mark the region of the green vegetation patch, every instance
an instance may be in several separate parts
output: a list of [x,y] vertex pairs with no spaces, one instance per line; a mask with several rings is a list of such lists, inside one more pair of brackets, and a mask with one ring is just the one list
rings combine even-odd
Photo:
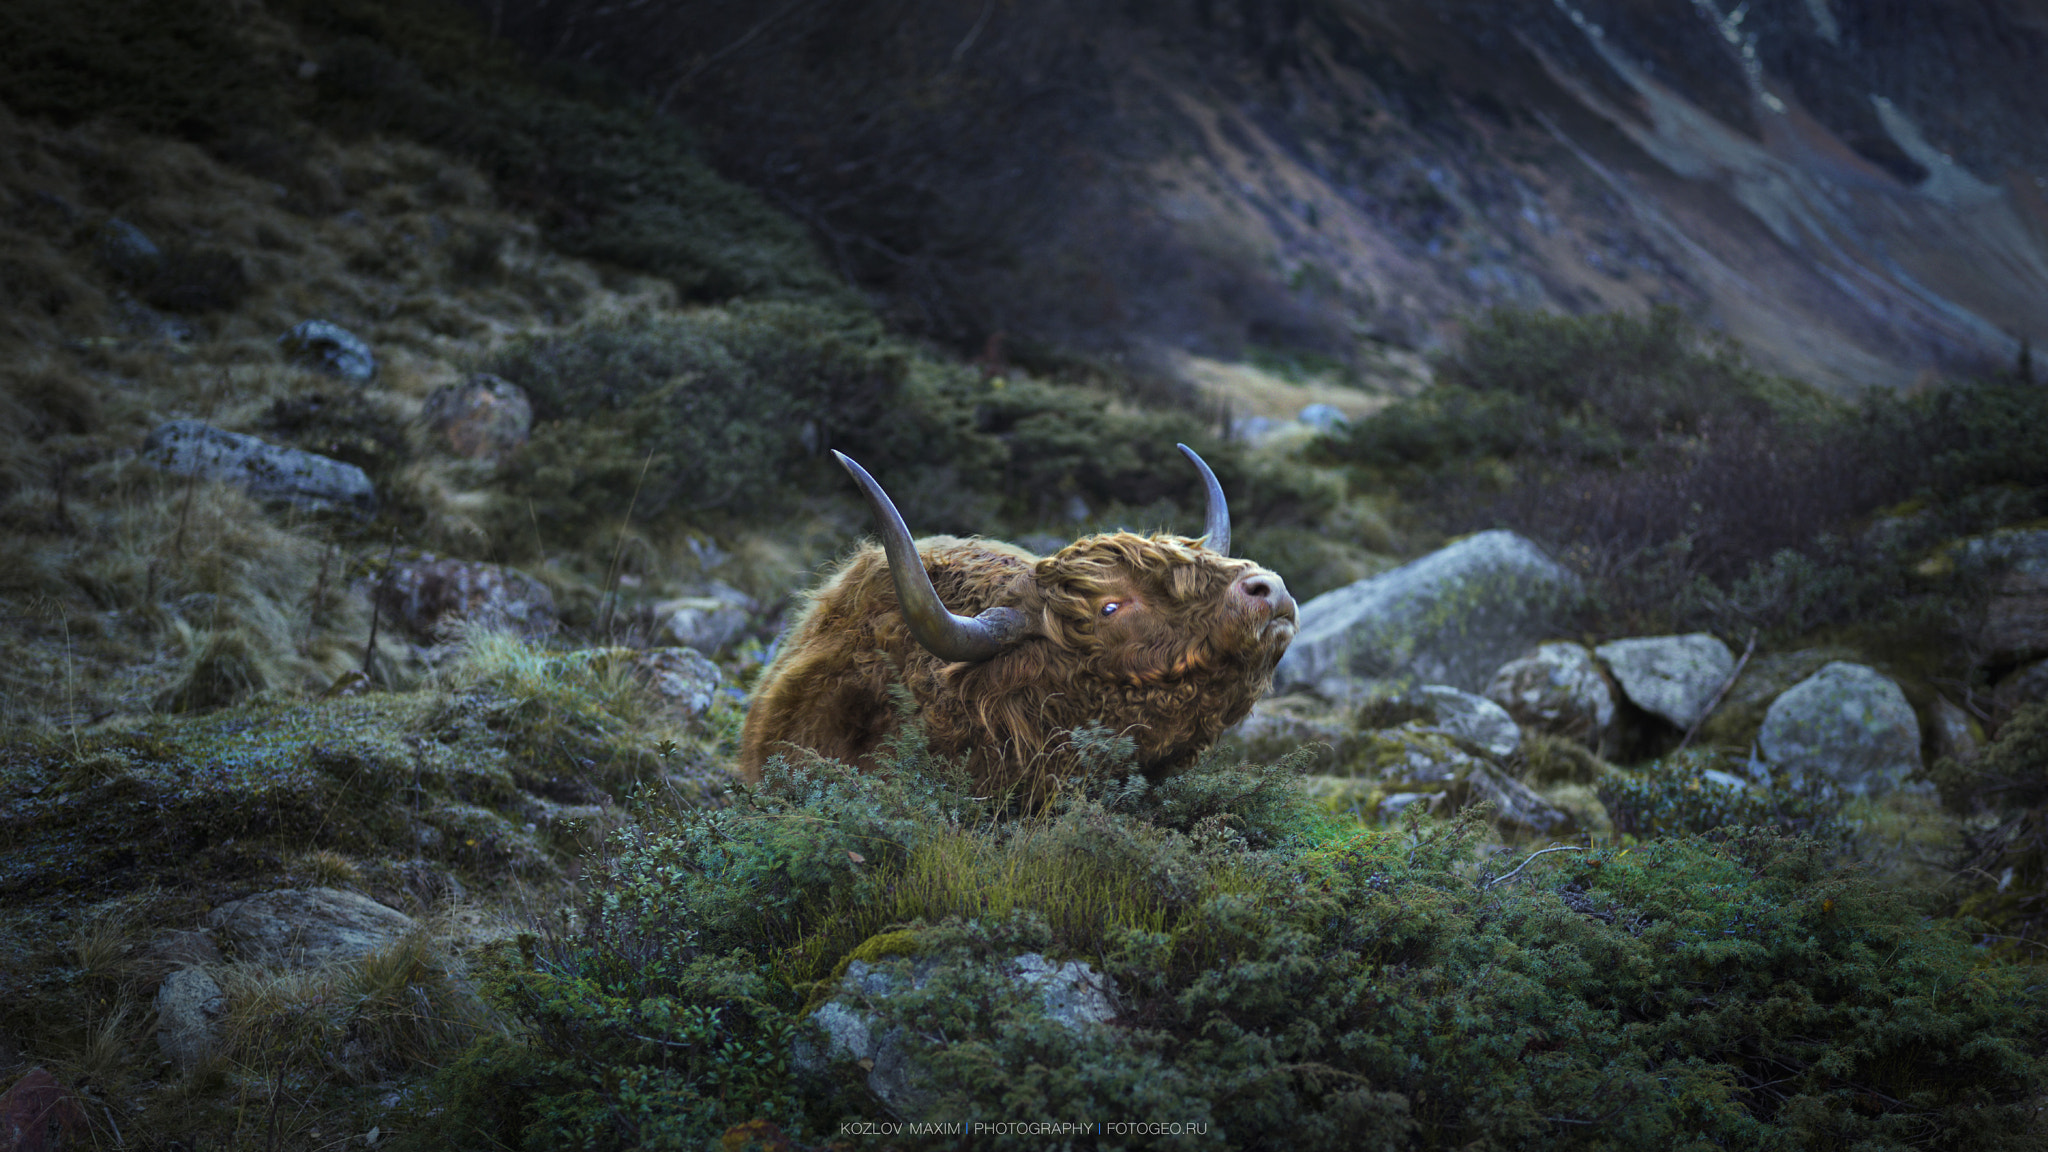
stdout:
[[[1037,819],[999,822],[908,741],[891,773],[863,776],[827,762],[778,771],[733,807],[655,821],[611,858],[582,930],[533,938],[503,952],[490,994],[521,1034],[480,1046],[442,1078],[438,1117],[417,1139],[525,1148],[703,1146],[735,1126],[768,1122],[799,1141],[828,1137],[846,1117],[880,1115],[854,1063],[818,1073],[792,1053],[825,1043],[808,1015],[854,955],[890,982],[850,1003],[881,1032],[898,1027],[911,1072],[890,1106],[903,1121],[1166,1117],[1204,1126],[1202,1146],[1401,1147],[2029,1147],[2040,1138],[2032,1104],[2048,1080],[2048,997],[2026,969],[1983,965],[1967,934],[1847,869],[1821,841],[1752,830],[1547,857],[1502,883],[1516,860],[1474,863],[1483,817],[1371,831],[1332,821],[1298,790],[1291,768],[1210,763],[1158,787],[1108,771]],[[1117,981],[1119,1010],[1111,1025],[1068,1028],[1003,973],[1024,952],[1084,960]]]
[[1996,739],[1975,759],[1965,763],[1944,756],[1930,771],[1948,808],[1974,819],[1966,826],[1964,855],[1957,874],[1964,884],[1958,901],[1961,913],[1982,918],[1989,925],[1985,940],[1998,954],[2036,965],[2048,956],[2048,703],[2022,706],[2001,728]]
[[1729,638],[1757,631],[1768,646],[1842,641],[1908,666],[1917,676],[1968,676],[1961,661],[1982,574],[1930,575],[1919,567],[1930,550],[1962,536],[2048,514],[2048,488],[2036,462],[2048,454],[2048,392],[2021,375],[1997,376],[1906,396],[1874,393],[1852,404],[1754,369],[1733,345],[1701,333],[1668,307],[1637,317],[1619,314],[1568,317],[1505,309],[1480,316],[1439,364],[1436,386],[1317,442],[1315,457],[1347,468],[1361,486],[1399,486],[1411,518],[1433,533],[1456,534],[1503,526],[1527,534],[1590,579],[1593,633],[1612,635],[1708,630]]

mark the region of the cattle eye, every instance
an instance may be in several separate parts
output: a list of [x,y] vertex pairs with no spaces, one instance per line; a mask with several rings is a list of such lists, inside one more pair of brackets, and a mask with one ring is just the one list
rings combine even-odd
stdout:
[[1119,602],[1112,601],[1104,603],[1099,613],[1104,617],[1112,616],[1118,611],[1121,606]]

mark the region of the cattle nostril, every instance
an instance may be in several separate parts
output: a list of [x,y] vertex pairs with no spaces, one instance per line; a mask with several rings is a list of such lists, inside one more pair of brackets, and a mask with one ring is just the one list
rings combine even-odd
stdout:
[[1249,596],[1256,599],[1268,599],[1271,594],[1271,587],[1265,580],[1254,578],[1245,581],[1242,586],[1245,593]]

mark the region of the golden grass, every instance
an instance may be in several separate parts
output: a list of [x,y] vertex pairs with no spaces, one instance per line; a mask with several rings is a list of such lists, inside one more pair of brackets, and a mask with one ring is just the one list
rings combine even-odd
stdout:
[[286,1073],[309,1074],[341,1084],[364,1084],[407,1071],[436,1068],[492,1023],[492,1018],[453,961],[425,927],[359,959],[303,969],[281,971],[237,963],[209,969],[222,988],[227,1007],[219,1023],[221,1059],[248,1074],[271,1079]]
[[[1116,932],[1126,929],[1165,933],[1174,927],[1174,906],[1150,875],[1077,851],[1050,821],[1014,825],[1005,836],[965,827],[947,828],[918,842],[899,869],[855,899],[816,910],[803,937],[784,957],[785,970],[798,982],[830,977],[862,941],[914,922],[936,923],[949,918],[997,922],[1024,911],[1038,913],[1067,948],[1083,954],[1102,950]],[[1228,869],[1210,868],[1202,876],[1206,895],[1249,887]]]

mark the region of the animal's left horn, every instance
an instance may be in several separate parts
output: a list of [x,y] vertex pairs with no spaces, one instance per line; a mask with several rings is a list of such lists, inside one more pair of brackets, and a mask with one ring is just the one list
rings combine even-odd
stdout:
[[870,505],[886,553],[904,619],[914,638],[931,653],[947,661],[979,662],[991,658],[1031,634],[1033,629],[1024,611],[998,605],[972,618],[954,614],[942,604],[898,510],[879,484],[858,463],[836,449],[832,453],[862,489]]
[[1229,555],[1231,541],[1231,524],[1226,498],[1214,473],[1194,450],[1183,443],[1176,446],[1198,469],[1204,481],[1206,492],[1206,506],[1205,541],[1208,548],[1221,555]]

